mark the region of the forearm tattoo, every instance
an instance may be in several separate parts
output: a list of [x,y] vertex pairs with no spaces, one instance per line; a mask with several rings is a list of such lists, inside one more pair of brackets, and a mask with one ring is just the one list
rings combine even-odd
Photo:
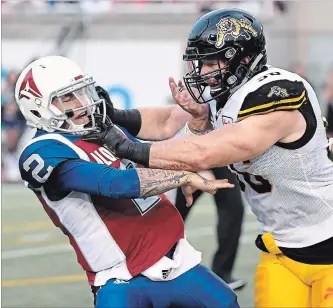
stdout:
[[138,168],[137,171],[139,177],[140,183],[140,189],[141,197],[147,197],[157,195],[178,187],[182,186],[186,184],[188,180],[189,173],[185,171],[178,171],[162,170],[154,169]]

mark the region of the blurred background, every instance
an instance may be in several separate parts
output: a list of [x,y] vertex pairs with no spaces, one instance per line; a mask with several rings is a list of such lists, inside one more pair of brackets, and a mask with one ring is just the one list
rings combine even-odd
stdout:
[[[15,102],[13,91],[17,77],[24,66],[38,57],[55,54],[68,56],[78,63],[87,73],[93,75],[98,84],[107,88],[116,107],[127,108],[149,105],[173,104],[168,85],[168,77],[181,78],[185,71],[182,55],[189,30],[198,17],[216,8],[239,7],[249,11],[261,19],[264,26],[267,39],[268,59],[271,65],[294,71],[307,79],[316,90],[323,112],[329,123],[329,132],[333,137],[333,25],[332,20],[333,0],[294,0],[282,1],[264,0],[220,1],[180,0],[85,0],[76,1],[33,0],[1,0],[2,37],[1,96],[2,158],[1,162],[2,198],[2,307],[92,307],[92,298],[86,281],[65,238],[48,220],[37,200],[21,183],[18,168],[18,157],[25,143],[33,133],[27,128]],[[209,265],[216,245],[215,236],[216,213],[210,196],[203,196],[187,221],[187,235],[196,248],[203,251],[204,263]],[[257,261],[258,252],[253,243],[258,229],[255,218],[246,208],[240,247],[235,269],[237,275],[249,279],[248,287],[238,293],[242,307],[253,307],[253,287],[252,278]]]

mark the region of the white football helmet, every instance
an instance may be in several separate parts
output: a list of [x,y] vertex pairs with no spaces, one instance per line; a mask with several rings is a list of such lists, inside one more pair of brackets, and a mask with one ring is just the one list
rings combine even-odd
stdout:
[[[77,64],[68,58],[60,56],[46,56],[38,59],[28,65],[21,73],[17,81],[15,91],[15,97],[20,109],[26,120],[28,126],[47,131],[48,132],[60,131],[77,134],[83,134],[89,131],[97,129],[95,118],[96,114],[99,114],[101,120],[105,122],[105,103],[104,99],[100,99],[97,94],[94,86],[95,82],[91,76],[85,75]],[[80,125],[74,124],[71,119],[76,111],[81,111],[86,113],[91,119],[90,124]],[[62,100],[67,95],[76,99],[81,103],[78,108],[66,110]],[[57,99],[63,109],[61,110],[51,103]],[[102,114],[97,112],[102,110]]]

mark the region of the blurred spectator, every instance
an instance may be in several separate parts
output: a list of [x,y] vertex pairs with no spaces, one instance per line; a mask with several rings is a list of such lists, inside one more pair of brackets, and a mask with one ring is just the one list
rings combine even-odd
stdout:
[[199,17],[208,13],[213,10],[214,10],[213,3],[212,1],[202,1],[199,5]]
[[275,10],[282,13],[286,13],[287,11],[287,6],[286,1],[273,1],[274,6]]
[[88,1],[84,1],[81,3],[81,7],[84,12],[95,13],[105,13],[110,11],[112,6],[111,7],[112,1],[104,0],[86,0]]
[[14,93],[15,85],[16,81],[18,77],[18,73],[14,70],[9,70],[6,74],[2,89],[2,100],[3,98],[2,104],[9,100]]
[[326,119],[328,123],[328,127],[327,131],[329,137],[333,137],[333,67],[332,67],[329,72],[328,78],[327,79],[327,83],[325,84],[323,96],[324,101],[328,104],[327,105]]
[[31,12],[32,8],[33,9],[35,13],[37,8],[38,9],[44,7],[46,2],[45,1],[35,0],[19,0],[21,1],[13,0],[7,0],[3,3],[2,7],[5,11],[5,13],[10,12],[17,12],[26,13]]
[[11,181],[18,181],[20,177],[18,170],[18,162],[17,147],[19,139],[25,128],[25,122],[23,117],[17,106],[14,95],[14,90],[16,81],[18,75],[16,71],[12,70],[7,73],[4,83],[3,81],[2,96],[2,104],[1,108],[2,114],[2,162],[3,176],[2,180]]

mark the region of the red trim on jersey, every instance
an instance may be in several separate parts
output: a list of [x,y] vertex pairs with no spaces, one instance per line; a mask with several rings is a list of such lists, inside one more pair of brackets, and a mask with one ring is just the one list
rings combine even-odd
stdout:
[[88,277],[88,282],[90,286],[94,286],[94,285],[96,274],[95,272],[87,271],[86,270],[87,279]]
[[[152,206],[146,208],[135,201],[130,199],[114,199],[93,195],[90,197],[95,209],[114,240],[126,257],[126,264],[129,271],[133,277],[141,273],[153,265],[169,252],[172,247],[181,239],[184,238],[184,223],[178,211],[168,199],[165,195],[160,195],[160,200],[156,199],[156,203],[152,202]],[[90,285],[94,285],[96,274],[90,268],[74,238],[71,234],[61,223],[57,215],[47,204],[41,195],[37,195],[45,210],[55,225],[61,229],[69,238],[70,243],[73,247],[77,255],[77,260],[86,272],[88,279]],[[108,165],[114,168],[119,168],[121,163],[119,159],[112,154],[109,150],[101,146],[80,140],[73,143],[87,153],[91,161]],[[91,243],[91,249],[104,243],[96,241]]]
[[127,266],[129,271],[132,276],[136,276],[154,264],[167,254],[174,244],[184,237],[184,223],[178,211],[168,199],[165,195],[160,195],[161,199],[157,205],[142,216],[131,199],[110,200],[110,198],[100,197],[92,197],[92,200],[96,207],[98,213],[111,234],[126,257]]
[[[114,239],[125,255],[128,269],[132,276],[136,276],[154,264],[167,254],[172,247],[182,238],[184,238],[184,223],[178,211],[168,199],[165,195],[160,195],[161,200],[151,209],[142,216],[131,199],[121,199],[117,200],[99,196],[91,196],[92,201],[98,213]],[[106,149],[95,144],[79,140],[74,143],[88,154],[91,161],[96,163],[96,157],[102,163],[108,160],[104,155]],[[112,162],[111,167],[120,168],[120,160],[114,156],[117,161]],[[113,155],[108,152],[108,156]],[[110,166],[110,161],[106,163]]]
[[90,161],[108,165],[113,167],[114,168],[119,168],[120,164],[120,160],[116,157],[107,149],[99,145],[81,140],[82,139],[80,139],[73,143],[80,148],[87,154],[88,154]]

